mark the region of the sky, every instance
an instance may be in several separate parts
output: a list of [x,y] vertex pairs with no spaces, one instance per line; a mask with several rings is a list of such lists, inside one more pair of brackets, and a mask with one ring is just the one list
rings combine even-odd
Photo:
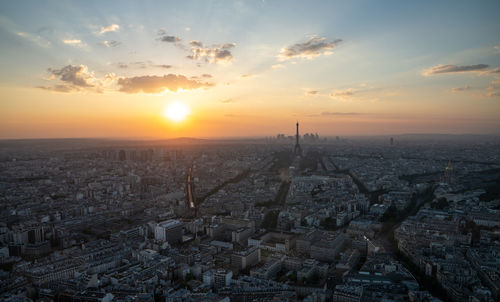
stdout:
[[[380,135],[408,133],[500,134],[500,1],[139,1],[0,1],[0,138],[63,138],[67,137],[152,138],[196,137],[206,138],[274,136],[279,133],[293,135],[298,120],[303,132],[313,132],[323,136]],[[172,102],[190,112],[186,117],[170,118]]]

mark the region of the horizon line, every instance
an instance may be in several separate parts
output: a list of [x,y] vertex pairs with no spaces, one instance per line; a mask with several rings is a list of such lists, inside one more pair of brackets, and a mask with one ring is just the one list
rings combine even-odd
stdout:
[[[188,139],[195,140],[240,140],[251,139],[258,140],[263,139],[276,138],[276,135],[269,135],[267,136],[257,135],[255,136],[226,136],[192,137],[188,136],[170,137],[114,137],[88,137],[84,136],[80,137],[30,137],[8,138],[0,138],[0,141],[42,140],[113,140],[117,141],[121,140],[144,141],[160,141]],[[434,132],[436,133],[428,132],[416,132],[414,133],[380,134],[366,134],[344,135],[324,135],[319,137],[326,138],[336,138],[337,136],[343,138],[378,137],[405,136],[420,135],[443,136],[482,136],[491,137],[500,136],[500,133],[452,133]],[[294,137],[295,135],[290,134],[289,137]]]

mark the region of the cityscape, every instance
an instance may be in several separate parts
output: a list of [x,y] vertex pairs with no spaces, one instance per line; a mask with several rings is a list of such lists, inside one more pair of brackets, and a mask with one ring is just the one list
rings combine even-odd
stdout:
[[106,1],[64,1],[1,1],[0,7],[0,302],[254,302],[265,301],[350,302],[500,302],[500,25],[498,1],[471,2],[327,1]]
[[[277,137],[260,140],[222,141],[181,140],[141,142],[94,140],[64,140],[4,141],[1,145],[2,222],[0,226],[1,256],[1,300],[10,301],[271,301],[497,301],[499,297],[500,207],[500,140],[470,143],[469,138],[439,138],[411,136],[371,139],[324,138],[297,132],[295,137]],[[315,137],[306,142],[303,137]]]

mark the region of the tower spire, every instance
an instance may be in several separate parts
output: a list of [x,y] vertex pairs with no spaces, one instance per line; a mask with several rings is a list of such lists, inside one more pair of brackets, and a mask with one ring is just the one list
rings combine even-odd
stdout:
[[302,151],[301,147],[299,143],[299,124],[297,120],[296,127],[296,143],[294,148],[294,152],[295,156],[297,156],[301,157],[302,155]]

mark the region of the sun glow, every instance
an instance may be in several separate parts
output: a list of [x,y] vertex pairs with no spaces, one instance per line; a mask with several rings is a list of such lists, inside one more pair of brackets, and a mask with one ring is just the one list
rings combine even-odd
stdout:
[[165,109],[164,116],[174,122],[180,122],[186,119],[190,112],[190,110],[188,106],[181,102],[176,101],[169,104],[167,108]]

